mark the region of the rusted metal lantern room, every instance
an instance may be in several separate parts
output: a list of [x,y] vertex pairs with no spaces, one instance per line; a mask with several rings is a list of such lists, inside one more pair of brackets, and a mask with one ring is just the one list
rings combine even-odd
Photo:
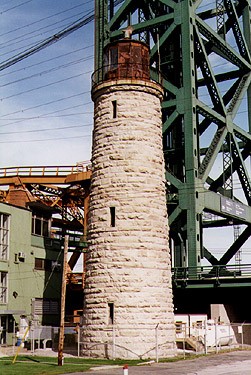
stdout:
[[106,48],[104,54],[104,80],[131,79],[135,79],[150,80],[149,54],[149,47],[144,43],[136,40],[128,39],[123,39],[116,42],[109,44]]

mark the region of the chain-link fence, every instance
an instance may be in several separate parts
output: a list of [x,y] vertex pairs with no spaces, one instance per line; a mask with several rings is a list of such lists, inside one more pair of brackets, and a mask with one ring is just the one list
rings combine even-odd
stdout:
[[141,327],[120,327],[113,325],[102,328],[98,327],[100,340],[86,340],[86,333],[89,330],[83,326],[78,328],[78,356],[90,356],[93,351],[96,352],[105,353],[106,358],[113,359],[123,358],[138,359],[149,358],[153,359],[157,362],[159,361],[159,357],[163,357],[163,352],[175,353],[176,349],[175,343],[165,341],[165,328],[158,324],[154,326],[152,325]]
[[[227,349],[245,348],[251,345],[251,323],[236,323],[226,324],[215,322],[211,319],[190,324],[180,321],[176,321],[175,325],[176,331],[176,344],[179,352],[185,356],[189,353],[193,352],[197,354],[205,354]],[[125,340],[123,343],[124,334],[123,329],[116,327],[116,325],[108,326],[100,330],[100,340],[93,342],[91,346],[85,341],[85,334],[86,326],[76,326],[69,327],[65,327],[64,346],[64,352],[80,357],[83,356],[89,356],[93,346],[103,347],[108,359],[115,359],[121,357],[121,347],[126,354],[127,349]],[[46,349],[50,348],[57,353],[58,345],[59,327],[39,326],[37,327],[31,327],[29,334],[25,343],[25,347],[33,353],[38,349]],[[160,325],[149,327],[147,335],[151,337],[152,345],[149,357],[158,362],[160,356],[162,356],[162,346],[161,339],[162,329]],[[125,327],[127,337],[129,330],[131,335],[137,338],[139,343],[141,339],[139,328],[138,332],[135,328]],[[133,354],[135,359],[143,358],[146,353],[139,352],[137,346]]]

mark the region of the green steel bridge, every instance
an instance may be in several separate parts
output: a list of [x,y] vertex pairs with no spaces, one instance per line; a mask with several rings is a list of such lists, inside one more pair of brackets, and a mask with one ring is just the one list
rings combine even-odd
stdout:
[[[136,0],[95,0],[95,71],[101,70],[104,63],[104,49],[110,43],[124,37],[124,30],[130,30],[131,37],[147,43],[150,47],[151,74],[153,78],[160,73],[165,93],[162,106],[163,116],[163,150],[165,159],[167,196],[170,232],[170,245],[173,263],[173,279],[174,299],[176,304],[184,307],[184,300],[189,299],[191,303],[196,304],[195,311],[199,311],[200,303],[228,303],[234,295],[229,292],[222,294],[223,286],[228,286],[228,290],[245,288],[251,286],[251,265],[245,265],[236,260],[243,246],[248,249],[251,232],[251,194],[250,171],[251,130],[251,54],[250,0]],[[232,241],[223,241],[219,244],[223,248],[220,256],[214,246],[210,246],[210,239],[222,233],[228,238],[232,236]]]
[[[251,231],[251,212],[250,155],[251,135],[250,108],[251,99],[250,90],[251,69],[250,48],[250,1],[216,0],[212,1],[194,0],[148,0],[132,1],[96,0],[95,71],[101,69],[104,63],[104,48],[111,42],[123,38],[125,29],[129,27],[133,37],[150,44],[152,74],[161,73],[165,95],[162,105],[163,111],[163,144],[166,166],[167,196],[171,243],[175,267],[200,267],[203,258],[212,266],[227,265],[250,237]],[[204,232],[212,228],[235,227],[241,225],[241,231],[230,247],[226,248],[222,256],[219,260],[205,241]],[[208,215],[212,215],[212,219],[208,221]]]
[[229,287],[238,287],[239,285],[251,287],[251,264],[245,264],[237,265],[220,265],[212,266],[190,267],[177,267],[172,269],[172,275],[173,283],[175,288],[211,288],[222,287],[220,288]]

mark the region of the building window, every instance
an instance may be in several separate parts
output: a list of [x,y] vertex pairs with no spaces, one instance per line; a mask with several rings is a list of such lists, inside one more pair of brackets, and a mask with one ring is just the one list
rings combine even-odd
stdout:
[[8,258],[9,238],[9,215],[8,215],[1,213],[0,214],[0,259],[3,260],[7,260]]
[[32,305],[33,307],[33,314],[36,315],[58,315],[59,313],[59,302],[58,300],[48,299],[39,298],[35,298],[33,301]]
[[109,52],[109,60],[110,68],[111,70],[116,69],[117,69],[118,65],[118,49],[116,46],[115,48],[111,48]]
[[115,216],[116,210],[115,212],[115,207],[110,207],[110,223],[111,227],[115,227],[115,220],[116,222],[115,218]]
[[2,272],[1,270],[0,275],[0,303],[7,303],[7,272]]
[[108,317],[108,323],[109,325],[113,325],[114,323],[114,303],[108,303],[109,316]]
[[52,269],[52,261],[48,259],[39,258],[35,258],[35,264],[34,268],[37,270],[51,271]]
[[112,117],[115,118],[117,118],[117,101],[115,100],[113,101],[112,102],[112,109],[113,113]]
[[49,237],[49,231],[50,223],[50,219],[41,215],[35,214],[33,214],[32,219],[32,234],[33,234],[45,237]]

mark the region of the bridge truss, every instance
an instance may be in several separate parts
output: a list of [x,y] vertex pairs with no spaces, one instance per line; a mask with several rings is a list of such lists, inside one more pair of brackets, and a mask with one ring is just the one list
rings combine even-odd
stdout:
[[[151,67],[153,80],[160,71],[165,92],[163,104],[163,147],[166,167],[167,197],[170,231],[170,241],[175,267],[199,267],[205,259],[211,266],[226,265],[233,260],[235,255],[251,236],[251,190],[250,177],[251,123],[250,119],[251,101],[250,81],[251,77],[250,42],[250,1],[217,0],[213,1],[191,0],[127,0],[123,1],[105,0],[96,0],[95,70],[101,69],[103,62],[103,49],[109,43],[123,37],[123,32],[129,25],[132,30],[132,38],[144,41],[151,46]],[[243,229],[237,239],[233,237],[231,245],[225,248],[219,259],[213,249],[208,248],[205,233],[210,228],[219,229],[238,225]]]
[[50,238],[47,239],[50,243],[51,238],[62,239],[66,233],[69,234],[70,238],[68,250],[71,255],[68,260],[67,271],[67,283],[77,288],[80,286],[80,292],[82,292],[84,281],[84,260],[82,260],[83,266],[83,272],[74,273],[74,268],[80,258],[85,252],[87,245],[87,222],[89,199],[89,190],[91,174],[90,162],[84,162],[73,166],[32,166],[20,167],[0,168],[0,202],[8,203],[20,207],[32,208],[36,210],[50,211],[52,216]]

